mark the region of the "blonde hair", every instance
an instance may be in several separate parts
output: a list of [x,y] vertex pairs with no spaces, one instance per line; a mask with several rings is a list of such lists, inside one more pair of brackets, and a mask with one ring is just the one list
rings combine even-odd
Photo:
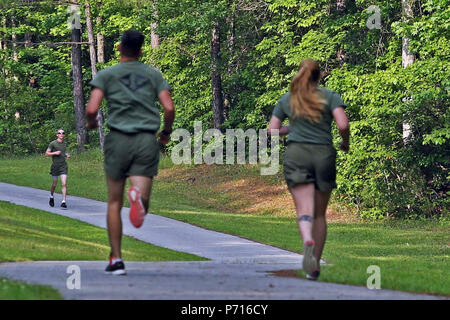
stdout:
[[319,93],[318,84],[320,77],[320,68],[317,62],[311,59],[304,59],[301,63],[297,74],[292,81],[290,87],[290,106],[293,119],[294,118],[300,117],[316,123],[320,121],[323,112],[325,100]]

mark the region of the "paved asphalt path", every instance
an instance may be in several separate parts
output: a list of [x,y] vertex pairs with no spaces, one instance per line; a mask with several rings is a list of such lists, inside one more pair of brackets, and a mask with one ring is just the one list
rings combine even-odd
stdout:
[[[151,214],[147,216],[143,226],[139,229],[133,228],[128,218],[128,211],[125,207],[122,212],[124,234],[155,245],[193,254],[210,259],[210,261],[188,262],[139,262],[125,261],[128,276],[114,276],[104,274],[106,261],[51,261],[4,263],[0,264],[0,276],[31,283],[49,285],[60,291],[65,299],[111,300],[115,299],[150,300],[296,300],[303,299],[326,300],[357,300],[390,299],[399,300],[424,299],[447,299],[441,297],[388,290],[368,290],[363,282],[360,286],[342,285],[277,276],[276,273],[288,273],[301,268],[301,255],[234,236],[204,229],[168,218]],[[106,203],[73,196],[67,198],[68,210],[62,210],[59,206],[61,196],[55,193],[55,208],[48,207],[48,191],[0,183],[0,200],[50,212],[86,222],[104,228],[106,224]],[[71,287],[74,266],[80,272],[80,289]]]

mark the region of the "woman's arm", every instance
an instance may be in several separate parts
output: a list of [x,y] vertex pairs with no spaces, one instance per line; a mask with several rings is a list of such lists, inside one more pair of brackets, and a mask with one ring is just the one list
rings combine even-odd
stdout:
[[272,117],[269,123],[268,134],[270,135],[272,134],[272,130],[279,130],[278,134],[280,135],[280,136],[289,134],[289,127],[287,126],[282,125],[282,121],[275,116],[272,116]]

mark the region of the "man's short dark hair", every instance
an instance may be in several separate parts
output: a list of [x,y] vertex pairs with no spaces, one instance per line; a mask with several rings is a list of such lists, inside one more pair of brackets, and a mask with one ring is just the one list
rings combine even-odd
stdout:
[[144,41],[144,36],[140,31],[134,30],[126,30],[122,36],[121,43],[121,53],[126,56],[131,57],[137,57],[139,56],[139,52],[141,48]]

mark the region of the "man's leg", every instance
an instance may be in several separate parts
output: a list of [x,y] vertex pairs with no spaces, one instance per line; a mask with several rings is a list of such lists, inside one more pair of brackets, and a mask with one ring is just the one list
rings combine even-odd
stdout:
[[50,193],[52,198],[54,196],[54,192],[58,182],[58,177],[56,177],[52,176],[52,183]]
[[64,202],[66,201],[67,187],[67,175],[64,174],[60,176],[61,180],[62,188],[62,202]]
[[54,192],[59,178],[52,176],[52,184],[50,192],[50,196],[49,203],[50,207],[54,207]]
[[113,179],[108,176],[105,178],[107,179],[108,195],[107,223],[108,233],[111,249],[112,259],[121,259],[121,248],[122,230],[122,226],[121,211],[123,203],[123,196],[125,181],[125,179],[118,179],[120,180]]
[[130,179],[130,183],[132,187],[138,187],[141,193],[141,199],[145,209],[146,214],[147,213],[149,209],[149,203],[151,194],[152,186],[152,178],[143,176],[130,176],[129,179]]

